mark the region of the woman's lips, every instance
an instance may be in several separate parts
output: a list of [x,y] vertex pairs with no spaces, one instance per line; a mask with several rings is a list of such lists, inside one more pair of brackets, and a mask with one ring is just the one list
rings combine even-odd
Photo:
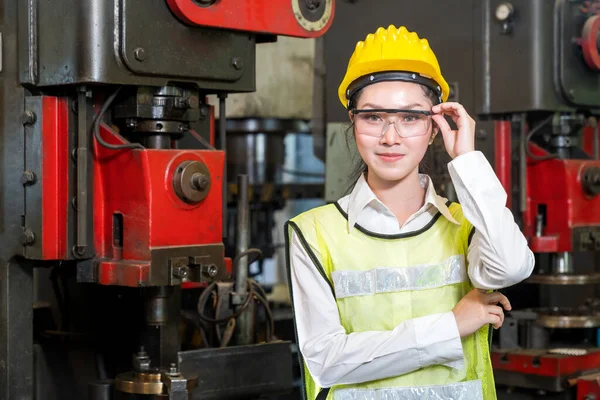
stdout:
[[404,157],[405,156],[404,154],[396,153],[378,153],[377,156],[385,162],[392,163],[398,161]]

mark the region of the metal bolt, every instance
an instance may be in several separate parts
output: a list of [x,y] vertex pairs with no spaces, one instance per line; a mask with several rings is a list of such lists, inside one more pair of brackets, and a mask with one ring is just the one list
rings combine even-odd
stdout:
[[187,132],[189,129],[189,127],[184,124],[180,124],[179,127],[179,131],[183,133],[183,132]]
[[202,118],[206,118],[208,116],[209,112],[208,106],[204,105],[201,107],[200,108],[200,114]]
[[243,67],[243,63],[241,59],[237,57],[233,57],[231,60],[231,65],[237,70],[241,70]]
[[175,363],[171,363],[170,366],[169,370],[169,374],[174,375],[178,374],[178,372],[177,367]]
[[21,117],[21,121],[22,125],[31,125],[35,123],[37,119],[37,117],[35,113],[31,110],[25,110]]
[[25,228],[22,233],[21,236],[21,242],[23,246],[28,246],[32,245],[35,241],[35,235],[31,229],[27,228]]
[[218,269],[216,265],[212,264],[207,267],[207,272],[209,276],[213,277],[217,275],[218,271]]
[[135,59],[141,62],[143,62],[145,59],[145,51],[144,49],[140,47],[141,48],[136,48],[134,51],[134,55]]
[[136,128],[137,124],[137,122],[133,119],[129,119],[126,121],[126,125],[129,129],[133,129]]
[[189,267],[187,266],[179,266],[174,268],[173,269],[173,275],[178,278],[181,279],[185,279],[189,274]]
[[191,181],[191,186],[196,190],[201,191],[206,189],[208,185],[209,181],[207,176],[201,173],[196,173],[192,174]]
[[27,171],[24,171],[21,177],[21,183],[24,185],[31,185],[35,183],[37,178],[35,173],[34,172],[30,170],[25,170]]
[[306,5],[309,10],[314,10],[318,8],[320,6],[321,2],[320,0],[305,0]]

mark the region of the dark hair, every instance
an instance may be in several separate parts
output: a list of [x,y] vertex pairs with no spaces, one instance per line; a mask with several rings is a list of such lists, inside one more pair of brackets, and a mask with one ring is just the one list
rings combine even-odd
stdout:
[[[356,166],[351,171],[348,181],[349,185],[346,194],[350,193],[353,189],[356,183],[362,174],[368,171],[368,168],[358,152],[351,152],[356,146],[354,131],[354,123],[351,123],[345,131],[346,135],[346,144],[349,152],[354,153],[357,160],[353,160]],[[419,172],[430,175],[434,167],[433,152],[428,148],[419,166]],[[439,103],[439,97],[432,89],[424,85],[418,85],[422,88],[423,92],[432,105]],[[357,104],[364,89],[359,89],[353,96],[351,100],[351,104]]]

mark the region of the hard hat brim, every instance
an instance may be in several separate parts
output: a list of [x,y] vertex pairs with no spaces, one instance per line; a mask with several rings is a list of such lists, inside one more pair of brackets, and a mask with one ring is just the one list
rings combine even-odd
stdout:
[[[436,89],[439,84],[441,91],[441,97],[442,101],[446,101],[449,96],[449,86],[441,74],[432,67],[430,63],[417,60],[377,60],[354,66],[351,71],[347,71],[346,75],[339,87],[338,92],[339,99],[344,107],[347,108],[349,104],[348,91],[354,82],[366,76],[382,73],[403,72],[413,73],[421,78],[433,80],[437,85],[434,89],[437,93]],[[385,81],[385,79],[381,79],[377,82]],[[390,80],[400,80],[398,79],[387,79]]]

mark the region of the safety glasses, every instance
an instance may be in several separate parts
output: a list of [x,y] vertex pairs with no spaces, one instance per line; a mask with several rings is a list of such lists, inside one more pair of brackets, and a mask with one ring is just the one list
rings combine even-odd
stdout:
[[416,137],[424,135],[429,131],[432,112],[423,110],[389,109],[351,109],[353,116],[356,132],[367,136],[382,137],[392,124],[395,130],[400,137],[405,138]]

